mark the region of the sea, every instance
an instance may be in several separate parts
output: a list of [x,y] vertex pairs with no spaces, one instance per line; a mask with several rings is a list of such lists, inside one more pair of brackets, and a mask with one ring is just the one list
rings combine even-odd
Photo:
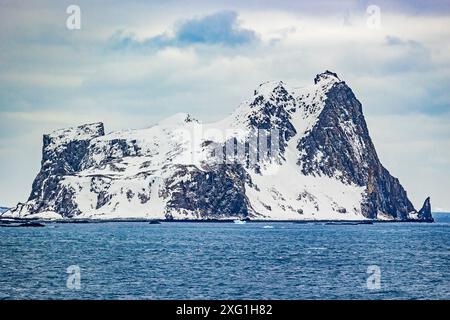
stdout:
[[245,299],[450,299],[450,214],[435,214],[436,223],[379,223],[358,225],[326,223],[249,222],[244,224],[203,222],[164,222],[159,225],[146,222],[68,223],[49,223],[45,227],[27,228],[0,228],[0,299]]

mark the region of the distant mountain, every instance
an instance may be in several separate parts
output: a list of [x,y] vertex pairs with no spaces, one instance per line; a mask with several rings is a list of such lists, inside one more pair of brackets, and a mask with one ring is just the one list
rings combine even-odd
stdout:
[[316,76],[312,85],[302,88],[292,88],[282,82],[267,82],[260,85],[250,99],[241,104],[233,114],[218,123],[202,124],[187,114],[178,114],[148,129],[119,131],[105,134],[102,122],[57,131],[44,136],[42,167],[34,182],[28,201],[7,212],[7,216],[22,217],[33,216],[51,218],[125,218],[208,219],[241,218],[285,220],[317,219],[338,220],[371,219],[432,221],[430,201],[426,200],[421,210],[416,211],[400,183],[380,162],[369,134],[361,105],[348,85],[333,72],[327,71]]
[[1,213],[5,212],[9,210],[9,208],[4,207],[0,207],[0,213]]

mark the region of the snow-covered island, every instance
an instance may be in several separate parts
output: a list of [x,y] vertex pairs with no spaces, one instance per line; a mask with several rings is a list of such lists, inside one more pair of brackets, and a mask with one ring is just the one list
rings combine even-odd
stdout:
[[0,214],[9,210],[9,208],[4,207],[0,207]]
[[132,219],[198,220],[211,219],[293,220],[363,220],[368,219],[402,221],[432,221],[430,202],[428,197],[420,211],[415,209],[401,184],[380,162],[369,134],[360,103],[348,85],[333,72],[327,71],[316,76],[312,85],[301,88],[292,88],[282,82],[269,82],[261,84],[250,98],[244,102],[228,117],[215,123],[203,124],[186,114],[178,114],[147,129],[118,131],[106,134],[102,122],[59,130],[44,136],[43,145],[42,167],[34,182],[28,200],[1,214],[3,218],[78,219]]

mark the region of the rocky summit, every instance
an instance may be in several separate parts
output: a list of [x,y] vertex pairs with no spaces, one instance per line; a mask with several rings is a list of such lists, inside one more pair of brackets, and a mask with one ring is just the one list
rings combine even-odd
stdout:
[[225,219],[316,220],[359,220],[368,219],[406,221],[432,221],[430,201],[428,197],[420,211],[415,209],[399,181],[381,164],[370,136],[360,103],[349,86],[334,73],[327,71],[316,76],[310,87],[292,88],[283,82],[267,82],[260,85],[249,99],[241,104],[231,115],[218,122],[205,124],[186,114],[177,114],[149,128],[114,132],[106,134],[102,123],[87,124],[77,127],[59,130],[43,137],[42,168],[33,183],[31,193],[27,201],[4,213],[2,217],[61,219],[118,219],[135,218],[175,220],[182,219]]

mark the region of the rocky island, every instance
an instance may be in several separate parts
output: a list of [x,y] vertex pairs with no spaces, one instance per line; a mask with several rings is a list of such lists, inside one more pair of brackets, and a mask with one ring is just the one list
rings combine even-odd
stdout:
[[420,210],[416,210],[399,181],[381,164],[370,136],[360,103],[349,86],[334,73],[327,71],[317,75],[310,87],[292,88],[282,82],[267,82],[260,85],[249,99],[241,104],[230,116],[218,122],[203,124],[186,114],[177,114],[147,129],[118,131],[106,134],[103,123],[96,123],[60,130],[44,135],[41,169],[34,181],[29,199],[4,213],[1,217],[18,218],[66,219],[150,219],[180,220],[227,219],[282,220],[351,220],[432,221],[429,197]]

